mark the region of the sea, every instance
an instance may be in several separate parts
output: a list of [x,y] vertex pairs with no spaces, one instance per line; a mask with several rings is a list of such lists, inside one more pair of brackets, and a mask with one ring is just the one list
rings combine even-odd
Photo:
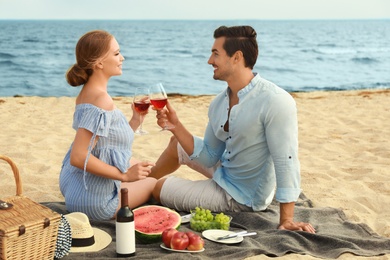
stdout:
[[158,82],[163,83],[167,92],[186,95],[214,95],[226,88],[226,82],[213,80],[213,67],[207,63],[213,42],[213,32],[218,26],[251,25],[258,33],[259,56],[254,70],[264,78],[273,82],[289,92],[331,91],[344,90],[373,89],[390,89],[390,20],[220,20],[214,21],[196,20],[9,20],[0,20],[0,97],[21,96],[38,96],[47,97],[76,96],[81,88],[68,86],[64,75],[69,67],[75,63],[75,47],[78,40],[83,34],[91,30],[100,29],[109,31],[117,39],[124,57],[123,75],[110,78],[108,90],[112,96],[132,96],[136,87],[147,87]]

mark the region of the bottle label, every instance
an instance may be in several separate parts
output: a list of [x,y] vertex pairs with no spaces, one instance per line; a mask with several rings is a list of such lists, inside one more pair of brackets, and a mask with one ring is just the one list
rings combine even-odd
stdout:
[[130,222],[116,222],[116,252],[119,254],[130,254],[135,253],[135,234],[134,221]]

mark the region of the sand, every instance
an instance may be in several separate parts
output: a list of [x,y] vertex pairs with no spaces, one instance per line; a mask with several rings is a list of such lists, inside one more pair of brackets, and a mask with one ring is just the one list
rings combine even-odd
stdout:
[[[311,199],[316,207],[328,207],[341,208],[351,221],[365,223],[381,236],[390,237],[390,149],[388,140],[390,136],[390,90],[361,90],[357,91],[292,93],[297,103],[298,110],[302,188],[307,197]],[[74,98],[68,97],[0,97],[0,154],[8,156],[15,162],[19,169],[23,186],[23,194],[38,202],[55,201],[64,201],[57,184],[62,160],[74,137],[74,131],[71,127],[74,108]],[[207,122],[207,108],[214,96],[171,96],[170,101],[176,109],[182,121],[193,134],[202,136]],[[151,110],[144,123],[144,127],[150,134],[136,137],[133,148],[135,158],[155,161],[168,142],[171,134],[167,131],[161,132],[155,122],[155,113]],[[0,198],[4,198],[15,194],[15,184],[11,169],[5,162],[0,161]],[[132,112],[130,108],[131,97],[114,98],[116,105],[130,118]],[[191,179],[203,178],[185,166],[174,174]],[[292,254],[281,258],[285,259],[314,259],[313,257]],[[345,253],[339,259],[362,258]],[[385,255],[369,259],[390,259],[390,255]],[[269,259],[265,256],[257,256],[250,259]]]

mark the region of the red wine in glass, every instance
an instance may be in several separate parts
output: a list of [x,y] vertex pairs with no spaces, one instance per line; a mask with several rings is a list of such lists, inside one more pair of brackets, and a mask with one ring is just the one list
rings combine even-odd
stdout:
[[157,98],[155,99],[151,99],[150,101],[153,106],[158,110],[160,110],[164,108],[167,103],[167,98]]
[[[165,90],[162,84],[160,83],[153,85],[150,89],[150,101],[153,106],[158,110],[162,110],[166,105],[167,103],[167,95]],[[170,125],[172,126],[167,125],[166,120],[164,126],[162,130],[165,130],[174,128],[174,126]]]
[[144,114],[148,109],[150,105],[149,94],[149,89],[140,87],[141,88],[136,88],[133,102],[135,111],[139,113],[140,115],[140,124],[139,128],[135,131],[136,134],[143,135],[148,133],[147,131],[143,130],[142,126],[144,115]]
[[140,113],[147,111],[150,105],[150,102],[144,101],[136,101],[135,103],[134,101],[135,110]]

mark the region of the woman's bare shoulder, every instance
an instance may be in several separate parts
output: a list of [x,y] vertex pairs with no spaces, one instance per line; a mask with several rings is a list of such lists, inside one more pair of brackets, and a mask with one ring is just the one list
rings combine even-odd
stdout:
[[112,98],[108,93],[104,92],[101,93],[97,95],[96,96],[92,103],[94,105],[105,110],[112,110],[115,108],[114,103]]
[[88,93],[84,91],[84,93],[79,93],[82,94],[78,96],[76,100],[76,105],[83,104],[91,104],[102,109],[107,110],[109,111],[114,109],[115,108],[113,100],[110,95],[106,92],[104,91],[98,92],[94,91],[92,92],[88,92]]

